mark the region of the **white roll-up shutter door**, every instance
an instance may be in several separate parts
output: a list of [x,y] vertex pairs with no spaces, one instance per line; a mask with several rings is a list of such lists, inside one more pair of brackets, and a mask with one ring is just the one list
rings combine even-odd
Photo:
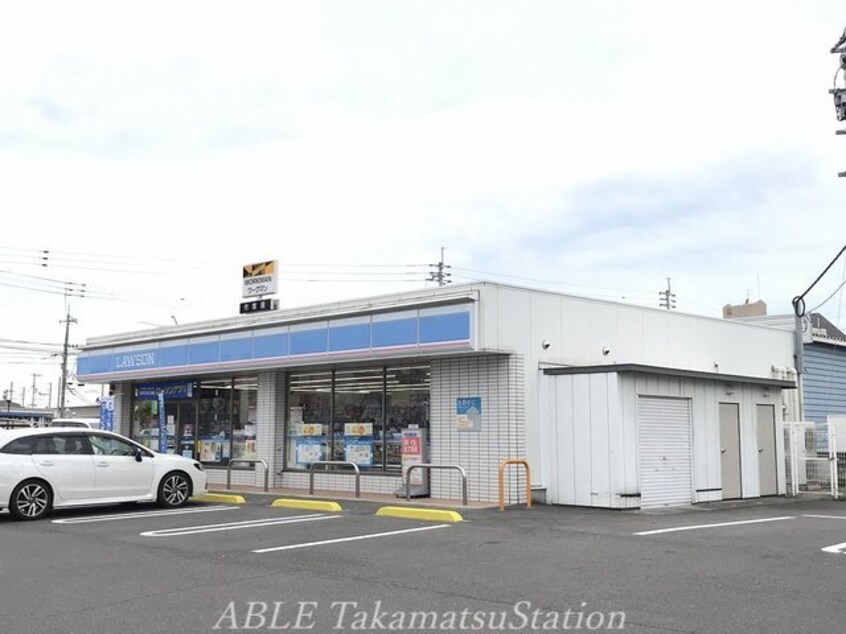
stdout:
[[638,442],[639,446],[641,508],[684,505],[692,503],[692,469],[690,400],[686,399],[649,397],[640,396],[638,400]]

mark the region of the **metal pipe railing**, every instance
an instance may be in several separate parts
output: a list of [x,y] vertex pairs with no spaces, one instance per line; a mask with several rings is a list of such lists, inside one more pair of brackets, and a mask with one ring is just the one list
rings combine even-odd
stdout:
[[[327,466],[339,465],[350,466],[353,468],[355,477],[355,496],[356,498],[360,497],[360,477],[361,473],[357,464],[350,461],[315,461],[310,464],[309,471],[309,495],[314,495],[314,467],[318,465]],[[328,473],[328,468],[323,470]],[[335,472],[338,473],[350,473],[348,472]]]
[[526,488],[527,508],[531,508],[532,504],[531,495],[531,470],[528,461],[524,459],[508,459],[501,461],[499,468],[499,511],[504,511],[504,471],[506,466],[512,464],[525,466],[526,471]]
[[258,463],[262,463],[264,470],[264,491],[268,493],[269,487],[269,465],[264,459],[242,458],[236,458],[234,459],[230,459],[227,468],[227,475],[226,488],[231,489],[231,466],[235,463],[245,463],[249,464]]
[[455,470],[459,472],[462,478],[462,501],[464,506],[468,505],[467,490],[467,476],[466,472],[462,466],[458,465],[436,464],[421,463],[409,465],[406,474],[406,500],[409,501],[411,493],[410,478],[411,474],[414,469],[444,469]]

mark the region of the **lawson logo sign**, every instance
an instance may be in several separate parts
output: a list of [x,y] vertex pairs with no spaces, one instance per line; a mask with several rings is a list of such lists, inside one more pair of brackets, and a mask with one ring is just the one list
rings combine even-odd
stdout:
[[115,369],[130,369],[152,367],[156,367],[156,356],[155,352],[142,352],[144,353],[124,354],[120,354],[115,357]]

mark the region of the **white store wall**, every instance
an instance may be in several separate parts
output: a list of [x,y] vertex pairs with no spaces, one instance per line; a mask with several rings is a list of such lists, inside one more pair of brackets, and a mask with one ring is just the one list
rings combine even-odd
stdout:
[[[551,441],[544,445],[544,481],[548,483],[547,503],[622,508],[639,508],[641,491],[637,409],[639,396],[687,398],[691,402],[693,479],[691,502],[722,500],[719,425],[719,403],[737,403],[740,408],[740,430],[743,498],[759,497],[756,405],[775,405],[777,430],[781,428],[781,411],[778,391],[747,384],[728,384],[722,381],[637,373],[597,373],[586,374],[546,375],[541,380],[542,434]],[[783,445],[777,435],[778,493],[785,494]]]
[[[690,371],[770,378],[772,365],[793,366],[793,340],[791,334],[766,327],[657,309],[653,309],[496,284],[479,284],[478,345],[480,350],[518,353],[524,357],[526,365],[526,406],[527,456],[533,468],[533,486],[548,487],[550,482],[542,477],[550,472],[550,455],[543,422],[540,368],[546,366],[587,366],[631,363]],[[551,344],[545,350],[541,344],[545,339]]]

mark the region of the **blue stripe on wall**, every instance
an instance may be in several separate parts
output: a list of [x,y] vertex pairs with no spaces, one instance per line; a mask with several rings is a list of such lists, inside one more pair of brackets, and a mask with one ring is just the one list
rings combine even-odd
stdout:
[[[215,363],[222,361],[246,361],[256,359],[360,350],[378,352],[378,348],[423,344],[444,343],[469,340],[471,336],[471,311],[461,311],[452,313],[429,315],[418,318],[410,317],[385,321],[317,328],[293,332],[262,335],[247,336],[241,339],[175,345],[139,351],[122,352],[118,349],[110,354],[90,355],[79,357],[77,374],[89,376],[114,372],[126,373],[158,367],[173,367]],[[147,364],[145,360],[147,356],[154,362]]]
[[207,343],[189,344],[189,364],[213,363],[218,361],[219,349],[218,342],[211,342]]
[[303,354],[324,353],[327,351],[328,339],[328,328],[320,328],[322,329],[298,331],[290,333],[290,351],[291,355]]
[[370,323],[332,327],[329,328],[329,351],[338,351],[362,349],[366,349],[370,347]]
[[470,314],[466,312],[426,316],[420,318],[420,343],[428,343],[466,340],[470,338]]
[[372,337],[373,347],[384,347],[402,345],[413,345],[417,343],[417,327],[418,323],[416,318],[376,322],[372,323]]
[[111,371],[113,368],[113,355],[97,355],[88,357],[88,371],[92,373],[105,373]]
[[289,352],[289,337],[287,333],[254,337],[253,358],[265,358],[283,356],[287,356]]
[[167,367],[187,365],[188,363],[188,345],[180,345],[176,346],[164,347],[159,350],[159,367]]
[[252,355],[252,338],[245,338],[243,339],[222,340],[220,343],[220,361],[226,361],[241,360],[250,359]]

